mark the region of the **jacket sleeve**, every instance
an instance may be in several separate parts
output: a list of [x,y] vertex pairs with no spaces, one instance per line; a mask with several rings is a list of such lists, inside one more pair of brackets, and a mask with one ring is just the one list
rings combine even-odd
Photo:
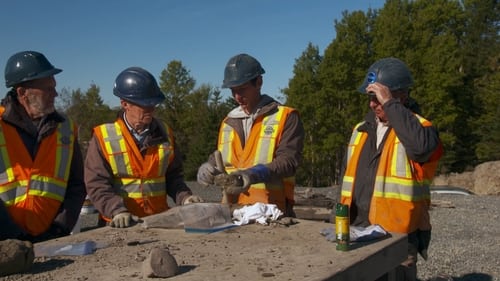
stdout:
[[86,189],[90,199],[99,212],[106,217],[112,218],[116,214],[127,211],[122,198],[114,191],[112,183],[113,179],[113,174],[111,168],[103,155],[97,139],[92,135],[88,148],[85,161],[84,169]]
[[406,150],[408,157],[414,161],[422,163],[427,162],[438,147],[440,142],[438,133],[435,127],[432,126],[424,127],[413,113],[403,105],[395,100],[389,100],[383,107],[387,117],[397,136],[403,144]]
[[192,195],[192,191],[186,184],[184,180],[183,164],[182,160],[181,153],[176,145],[174,148],[174,160],[170,163],[165,176],[166,178],[166,189],[168,196],[172,198],[177,205],[182,205],[183,200],[188,196]]
[[297,111],[290,113],[285,123],[281,139],[277,147],[273,161],[267,165],[271,173],[271,177],[277,177],[281,178],[295,175],[297,169],[302,159],[302,153],[304,142],[304,128]]

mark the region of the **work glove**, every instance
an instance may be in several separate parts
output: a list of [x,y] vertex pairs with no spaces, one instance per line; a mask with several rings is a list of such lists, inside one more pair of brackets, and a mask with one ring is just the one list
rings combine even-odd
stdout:
[[132,225],[133,223],[138,221],[138,217],[137,216],[133,216],[131,213],[127,212],[123,212],[113,216],[112,220],[109,225],[112,227],[121,228],[126,228]]
[[219,170],[209,162],[205,162],[199,167],[197,175],[197,182],[206,187],[214,184],[214,177],[219,174],[222,174],[223,172]]
[[195,195],[192,195],[188,196],[183,200],[182,205],[185,205],[193,203],[202,203],[205,201],[199,196]]
[[247,191],[252,184],[254,184],[267,181],[270,176],[270,171],[264,164],[260,164],[248,169],[235,171],[228,175],[231,178],[235,178],[234,184],[226,187],[226,192],[229,194],[237,194],[242,193]]

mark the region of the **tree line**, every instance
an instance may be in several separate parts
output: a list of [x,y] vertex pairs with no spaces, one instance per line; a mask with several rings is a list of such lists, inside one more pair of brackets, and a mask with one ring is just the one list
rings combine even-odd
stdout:
[[[500,11],[497,0],[417,0],[413,1],[387,0],[383,8],[364,11],[343,12],[341,19],[332,21],[336,36],[322,54],[314,43],[309,43],[299,58],[295,59],[294,70],[287,87],[282,90],[277,99],[299,110],[306,132],[303,162],[297,173],[297,183],[306,186],[331,186],[339,183],[339,171],[342,164],[347,143],[354,125],[363,119],[368,110],[368,99],[357,91],[365,76],[368,67],[377,60],[384,57],[396,57],[406,62],[412,72],[415,83],[411,90],[410,96],[419,106],[422,115],[431,120],[438,129],[445,149],[445,154],[440,163],[439,173],[463,172],[485,161],[500,160]],[[208,84],[196,85],[196,81],[180,60],[172,60],[159,75],[159,85],[167,99],[157,109],[156,116],[164,120],[172,127],[184,158],[185,178],[194,181],[198,167],[215,150],[220,122],[236,104],[231,97],[224,98],[218,87]],[[91,135],[91,129],[96,125],[114,120],[119,108],[111,108],[103,102],[98,85],[92,84],[87,91],[63,89],[58,109],[70,116],[79,124],[79,137],[83,150]]]

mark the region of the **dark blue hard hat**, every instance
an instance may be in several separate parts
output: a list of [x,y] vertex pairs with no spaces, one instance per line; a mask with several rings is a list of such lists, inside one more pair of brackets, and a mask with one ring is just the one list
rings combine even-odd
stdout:
[[24,51],[12,55],[7,61],[4,74],[6,87],[11,87],[23,82],[52,76],[61,72],[62,70],[54,67],[43,54],[33,51]]
[[121,72],[116,78],[113,91],[114,95],[122,99],[138,105],[146,107],[158,105],[165,100],[165,96],[160,89],[153,75],[144,69],[139,67],[129,67]]
[[401,89],[406,89],[410,88],[413,84],[413,79],[410,71],[406,64],[402,61],[396,58],[384,58],[377,61],[369,67],[367,74],[364,80],[362,85],[357,89],[362,93],[366,93],[366,88],[369,84],[373,83],[378,82],[388,87],[390,91],[393,91]]
[[229,59],[226,65],[224,73],[224,78],[222,88],[230,88],[238,86],[243,84],[251,80],[260,75],[265,73],[265,71],[262,67],[260,63],[253,57],[247,54],[239,54]]

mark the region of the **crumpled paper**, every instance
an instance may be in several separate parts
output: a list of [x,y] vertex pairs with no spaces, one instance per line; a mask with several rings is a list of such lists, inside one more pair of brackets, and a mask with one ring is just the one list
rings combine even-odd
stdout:
[[276,221],[284,213],[276,207],[278,206],[274,204],[256,203],[255,204],[247,206],[234,210],[233,213],[234,224],[239,225],[243,225],[248,224],[254,221],[263,225],[267,225],[269,221]]
[[[380,225],[376,224],[375,225],[371,225],[367,227],[355,226],[350,225],[349,229],[350,229],[349,233],[351,242],[361,242],[373,240],[383,237],[388,234]],[[335,228],[331,227],[320,230],[320,234],[324,236],[328,241],[335,242],[336,238]]]

